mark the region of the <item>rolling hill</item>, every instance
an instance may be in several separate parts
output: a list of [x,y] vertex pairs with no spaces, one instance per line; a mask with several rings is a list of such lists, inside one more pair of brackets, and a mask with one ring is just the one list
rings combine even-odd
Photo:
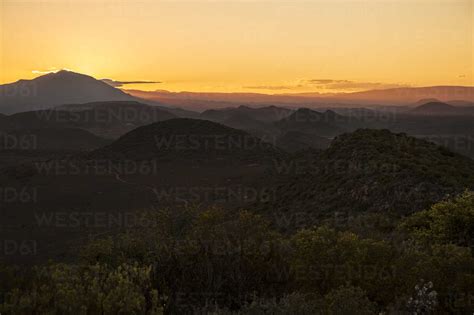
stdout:
[[176,118],[175,115],[158,107],[143,104],[135,102],[97,102],[93,103],[64,105],[52,109],[19,113],[4,117],[5,123],[0,130],[16,129],[43,128],[77,128],[86,130],[96,135],[101,137],[114,139],[137,127],[168,119]]
[[274,122],[282,119],[289,116],[293,111],[293,110],[281,107],[274,106],[270,106],[255,108],[249,107],[244,105],[234,108],[217,109],[207,110],[200,114],[200,118],[205,119],[222,122],[230,118],[235,115],[244,115],[249,117],[255,120],[265,122]]
[[340,127],[346,125],[346,121],[344,117],[332,111],[327,111],[323,113],[315,111],[305,108],[301,108],[287,117],[282,119],[274,124],[284,133],[290,131],[296,131],[319,136],[322,137],[333,137],[346,131],[346,127]]
[[25,129],[13,130],[6,133],[0,133],[0,148],[11,150],[34,150],[57,151],[86,151],[99,148],[109,143],[110,142],[87,131],[79,129],[69,128],[44,128],[42,129]]
[[277,138],[276,142],[277,146],[289,152],[294,152],[302,150],[311,149],[324,149],[328,148],[331,142],[330,139],[297,131],[289,131]]
[[333,140],[329,148],[319,155],[298,161],[292,160],[276,164],[276,170],[282,177],[277,189],[277,201],[269,203],[263,208],[274,216],[304,214],[305,224],[310,225],[318,220],[330,217],[338,213],[342,216],[355,216],[360,213],[369,212],[379,212],[400,216],[424,209],[436,202],[466,189],[474,187],[474,161],[432,143],[401,134],[395,134],[385,130],[370,130],[366,129],[342,135]]
[[469,115],[474,115],[474,107],[459,107],[451,105],[446,103],[440,102],[429,102],[416,107],[408,112],[411,114],[418,115],[446,116],[451,116],[456,115],[454,116]]
[[135,129],[121,137],[111,144],[92,153],[91,158],[139,160],[161,159],[174,161],[179,160],[241,160],[258,162],[277,156],[280,152],[273,144],[264,142],[257,138],[243,131],[231,128],[211,121],[181,118],[183,119],[172,119],[155,123]]

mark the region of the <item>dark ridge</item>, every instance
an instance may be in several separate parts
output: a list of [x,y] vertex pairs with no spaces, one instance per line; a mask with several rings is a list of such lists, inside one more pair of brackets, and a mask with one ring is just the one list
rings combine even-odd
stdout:
[[211,121],[183,118],[154,123],[138,128],[126,134],[110,145],[92,153],[91,158],[142,160],[158,159],[171,160],[195,160],[199,159],[208,160],[224,159],[235,160],[242,160],[258,162],[280,154],[280,150],[276,149],[273,144],[264,142],[257,138],[243,131],[232,128]]
[[264,207],[268,211],[293,213],[297,212],[308,213],[314,220],[334,215],[335,211],[345,214],[352,215],[363,212],[381,212],[394,214],[400,216],[424,209],[436,202],[466,189],[474,187],[474,161],[432,143],[402,134],[395,134],[385,130],[374,130],[362,129],[355,132],[341,135],[334,139],[329,148],[316,158],[304,159],[298,163],[289,164],[291,168],[277,170],[283,178],[277,189],[277,201]]

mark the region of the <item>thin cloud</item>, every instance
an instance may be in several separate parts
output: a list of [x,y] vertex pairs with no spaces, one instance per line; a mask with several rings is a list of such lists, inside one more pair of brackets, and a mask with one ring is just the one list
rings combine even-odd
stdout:
[[34,74],[38,74],[42,75],[52,73],[56,73],[62,70],[71,71],[73,70],[71,70],[66,68],[60,69],[54,68],[50,68],[46,70],[32,70],[33,75]]
[[102,79],[102,81],[114,87],[122,87],[123,85],[132,84],[158,84],[163,82],[157,81],[145,81],[141,80],[137,81],[118,81],[110,79]]
[[249,89],[253,89],[272,90],[290,90],[305,87],[302,85],[274,85],[276,86],[270,85],[264,85],[260,86],[244,86],[243,88]]
[[312,79],[310,80],[306,80],[307,83],[312,84],[324,84],[341,83],[349,83],[353,81],[346,80],[342,80],[326,79]]
[[328,84],[324,86],[325,89],[342,90],[363,90],[382,89],[399,88],[404,87],[408,87],[411,85],[403,84],[390,84],[378,82],[342,82],[340,83],[334,83]]
[[302,90],[309,90],[313,89],[318,90],[339,90],[358,91],[378,89],[384,89],[406,87],[411,86],[406,84],[373,82],[361,82],[342,79],[304,79],[292,85],[268,85],[248,86],[244,86],[244,88],[249,89],[272,90],[291,90],[295,91]]

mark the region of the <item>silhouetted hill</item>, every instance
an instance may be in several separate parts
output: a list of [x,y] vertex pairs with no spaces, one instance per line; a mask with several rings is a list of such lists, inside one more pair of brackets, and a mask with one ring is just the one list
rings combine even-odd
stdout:
[[321,137],[314,135],[304,133],[297,131],[289,131],[276,139],[277,146],[289,152],[293,152],[301,150],[310,149],[325,149],[329,147],[331,140],[327,138]]
[[184,119],[173,119],[156,123],[138,128],[126,134],[110,145],[94,152],[91,157],[96,158],[138,160],[161,159],[174,161],[179,160],[217,160],[222,159],[251,161],[258,162],[276,156],[280,153],[273,144],[267,143],[243,131],[224,126],[220,124],[205,120]]
[[474,161],[468,158],[451,152],[444,148],[428,142],[401,134],[394,134],[386,130],[357,130],[356,132],[339,136],[333,140],[329,148],[317,157],[300,161],[294,160],[278,163],[277,170],[283,177],[277,189],[277,202],[267,204],[266,210],[278,216],[281,211],[284,215],[305,214],[309,225],[316,220],[330,216],[334,216],[336,211],[343,216],[367,211],[392,213],[399,216],[426,208],[433,203],[455,193],[474,187]]
[[101,137],[110,138],[116,138],[137,127],[168,119],[176,118],[176,116],[158,107],[143,104],[135,102],[98,102],[94,103],[63,105],[52,109],[37,111],[18,113],[6,117],[10,129],[41,128],[77,128],[86,130]]
[[136,99],[120,90],[90,76],[63,70],[56,73],[52,73],[38,77],[32,80],[21,80],[11,84],[0,85],[0,112],[8,114],[50,108],[58,105],[67,104],[72,104],[105,101],[132,101]]
[[287,117],[275,123],[278,128],[284,133],[290,131],[296,131],[324,137],[332,137],[342,133],[347,129],[344,128],[337,125],[339,124],[345,124],[344,116],[339,115],[333,111],[327,111],[322,113],[305,108],[301,108]]
[[94,135],[84,130],[71,128],[46,128],[44,129],[26,129],[14,130],[0,134],[0,148],[11,150],[37,150],[60,151],[80,151],[96,149],[109,143],[109,141]]
[[214,109],[205,111],[201,113],[200,118],[205,119],[222,122],[226,120],[235,115],[244,115],[258,121],[267,122],[272,122],[280,120],[290,115],[294,111],[292,110],[275,106],[270,106],[257,108],[253,108],[246,106],[240,106],[236,108]]
[[421,99],[413,104],[414,106],[418,106],[423,105],[429,103],[433,103],[433,102],[437,103],[442,102],[435,98],[424,98],[426,99]]
[[236,108],[229,108],[217,110],[208,110],[200,114],[200,118],[217,122],[230,127],[247,131],[248,132],[259,137],[273,137],[280,132],[273,123],[291,114],[293,111],[288,109],[274,106],[270,106],[258,108],[253,108],[245,106],[240,106]]
[[449,100],[451,101],[446,101],[446,103],[454,106],[465,107],[472,107],[474,106],[474,102],[473,101],[455,100]]
[[424,104],[417,107],[410,111],[411,114],[430,115],[452,115],[459,114],[458,108],[454,106],[445,103],[439,102],[429,102]]
[[232,128],[249,131],[254,130],[263,130],[265,127],[265,123],[262,122],[251,117],[247,114],[245,113],[241,113],[237,112],[220,122],[221,123]]

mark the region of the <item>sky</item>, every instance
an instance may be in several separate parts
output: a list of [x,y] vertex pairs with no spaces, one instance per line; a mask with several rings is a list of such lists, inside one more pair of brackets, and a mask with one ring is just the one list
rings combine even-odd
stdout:
[[185,91],[281,93],[354,91],[405,86],[456,85],[474,86],[474,0],[359,0],[305,0],[280,1],[274,0],[193,0],[189,1],[131,0],[0,0],[0,84],[34,78],[46,72],[66,69],[87,74],[99,79],[111,79],[122,83],[121,87],[129,89]]

